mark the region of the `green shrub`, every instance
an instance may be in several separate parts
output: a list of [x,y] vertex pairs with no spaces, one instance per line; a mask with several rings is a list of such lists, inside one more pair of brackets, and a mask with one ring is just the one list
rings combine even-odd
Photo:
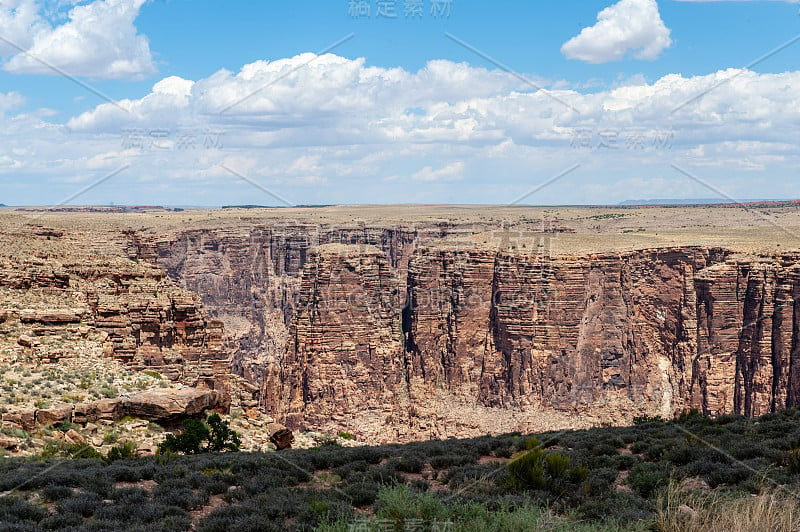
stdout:
[[[369,468],[369,464],[363,460],[357,460],[337,467],[333,469],[333,472],[342,478],[346,478],[355,472],[366,472]],[[405,471],[404,467],[405,467],[402,457],[396,464],[397,471]],[[409,472],[416,472],[414,471],[406,471]],[[422,467],[420,464],[420,470]]]
[[584,466],[571,466],[571,460],[568,456],[557,453],[548,453],[540,447],[534,447],[510,461],[507,466],[512,486],[518,488],[548,491],[552,493],[563,493],[567,488],[569,484],[578,484],[586,480],[588,476],[588,469]]
[[718,464],[705,478],[709,485],[714,488],[724,485],[729,486],[735,486],[751,478],[753,472],[745,466],[738,464]]
[[336,437],[325,434],[318,434],[312,436],[313,439],[317,447],[332,446],[341,446]]
[[70,498],[63,500],[58,504],[57,509],[58,513],[67,515],[72,514],[80,515],[81,517],[86,518],[93,516],[97,509],[102,506],[103,502],[102,498],[96,494],[92,493],[79,493]]
[[208,442],[206,449],[209,452],[238,451],[241,444],[241,442],[237,432],[231,429],[228,423],[222,420],[218,413],[214,413],[205,420],[209,429]]
[[570,469],[571,461],[569,457],[565,455],[554,453],[550,454],[547,454],[544,460],[544,463],[546,474],[552,478],[558,478],[566,476]]
[[618,475],[618,470],[611,468],[599,468],[591,471],[586,484],[588,494],[595,497],[603,495],[609,492]]
[[514,453],[511,447],[501,447],[494,450],[494,456],[501,458],[511,458]]
[[49,484],[42,489],[41,494],[44,499],[50,502],[56,502],[71,497],[73,494],[73,489],[67,486]]
[[118,460],[136,458],[138,455],[138,446],[135,442],[128,440],[116,445],[109,450],[106,457],[106,461],[111,462]]
[[183,431],[179,434],[168,434],[164,441],[158,445],[158,449],[161,454],[175,453],[196,454],[207,452],[238,451],[241,442],[238,434],[230,428],[228,423],[222,420],[216,412],[207,418],[206,422],[195,419],[188,419],[183,422]]
[[67,457],[78,460],[83,459],[99,460],[103,458],[102,454],[95,449],[89,443],[79,443],[71,444],[64,442],[51,442],[46,444],[40,453],[41,458]]
[[700,410],[694,408],[690,408],[692,409],[682,411],[676,418],[676,421],[680,423],[691,423],[710,424],[711,420],[698,411]]
[[478,457],[473,455],[455,454],[445,455],[435,456],[430,459],[430,465],[435,469],[445,469],[451,467],[473,464],[477,461]]
[[792,448],[787,453],[787,460],[789,471],[794,474],[800,473],[800,448]]
[[600,444],[593,446],[590,450],[593,455],[600,456],[615,456],[619,454],[616,446],[605,443],[600,443]]
[[44,508],[13,496],[4,496],[0,498],[0,523],[12,523],[21,524],[27,522],[39,522],[47,516],[47,512]]
[[119,394],[118,389],[112,386],[104,387],[98,390],[98,393],[102,396],[106,398],[116,398]]
[[643,425],[653,423],[658,423],[662,424],[666,422],[666,420],[659,416],[641,415],[642,416],[637,416],[633,418],[634,425]]
[[395,466],[398,471],[409,473],[420,473],[424,467],[424,462],[418,457],[410,455],[401,455],[395,462]]
[[[612,527],[608,530],[651,530],[646,525],[653,515],[651,505],[645,503],[638,496],[624,492],[613,491],[606,496],[594,497],[586,501],[577,508],[577,516],[590,522],[592,528],[598,528],[599,523],[617,524],[620,528]],[[631,525],[638,524],[638,526],[627,527]]]
[[634,491],[644,498],[650,498],[661,488],[669,484],[670,476],[670,470],[668,464],[644,462],[637,465],[630,471],[628,478],[628,483]]
[[366,506],[372,504],[375,500],[381,488],[381,484],[373,481],[365,481],[363,482],[349,485],[344,488],[344,492],[353,506],[358,507]]

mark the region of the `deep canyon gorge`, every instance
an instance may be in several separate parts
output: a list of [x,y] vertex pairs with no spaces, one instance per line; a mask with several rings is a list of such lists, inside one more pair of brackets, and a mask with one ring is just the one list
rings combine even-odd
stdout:
[[[103,354],[140,369],[153,368],[176,382],[219,392],[225,403],[260,409],[295,430],[347,431],[368,442],[406,441],[631,422],[638,414],[670,417],[692,407],[706,414],[737,413],[754,416],[800,404],[800,252],[753,247],[765,237],[748,228],[727,242],[693,240],[691,234],[666,239],[663,229],[642,224],[651,211],[661,224],[673,214],[664,209],[624,210],[609,216],[588,211],[551,215],[548,224],[540,223],[541,213],[512,220],[422,218],[412,222],[339,219],[270,212],[267,217],[244,211],[217,217],[207,214],[166,214],[168,222],[129,214],[108,225],[101,243],[87,236],[93,214],[74,215],[81,220],[61,226],[52,215],[33,222],[18,214],[4,236],[0,282],[4,292],[3,320],[26,320],[45,328],[72,322],[86,325]],[[11,303],[41,293],[41,305]]]

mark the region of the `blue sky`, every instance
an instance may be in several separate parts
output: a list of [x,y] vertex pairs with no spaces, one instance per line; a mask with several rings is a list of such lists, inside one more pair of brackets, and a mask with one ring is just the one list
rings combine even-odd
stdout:
[[[434,0],[418,1],[423,13],[405,17],[406,0],[353,2],[369,6],[370,15],[353,16],[351,1],[264,2],[179,0],[5,0],[0,3],[0,202],[8,204],[153,204],[192,205],[310,203],[616,203],[627,199],[696,197],[799,198],[800,42],[788,44],[800,34],[800,3],[779,1],[588,0],[575,3],[442,1],[434,15]],[[394,6],[396,19],[377,15]],[[776,52],[748,69],[742,69],[772,51]]]

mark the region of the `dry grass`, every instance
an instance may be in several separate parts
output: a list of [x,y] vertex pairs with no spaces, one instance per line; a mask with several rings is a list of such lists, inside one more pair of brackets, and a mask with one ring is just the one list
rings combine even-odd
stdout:
[[691,489],[684,484],[672,481],[658,499],[657,508],[656,529],[663,532],[762,532],[797,531],[800,527],[800,498],[780,489],[766,489],[758,495],[737,495],[715,491],[700,491]]
[[[10,234],[29,231],[32,224],[67,231],[64,238],[34,242],[34,249],[50,254],[61,244],[65,253],[74,252],[76,241],[90,242],[86,249],[101,256],[124,254],[126,239],[120,237],[124,229],[144,230],[163,235],[199,228],[249,231],[253,225],[268,226],[317,224],[334,228],[360,227],[421,228],[444,224],[450,227],[450,244],[471,246],[509,238],[496,232],[508,229],[516,240],[515,232],[536,233],[547,227],[565,227],[576,232],[548,236],[550,251],[556,255],[579,255],[588,253],[689,245],[721,246],[742,253],[772,253],[800,250],[800,207],[770,206],[755,208],[702,206],[669,208],[663,207],[633,208],[607,207],[521,207],[466,205],[359,205],[317,208],[241,209],[220,210],[196,209],[181,212],[101,213],[20,212],[7,208],[0,209],[0,225]],[[533,252],[541,235],[534,235],[526,249]]]

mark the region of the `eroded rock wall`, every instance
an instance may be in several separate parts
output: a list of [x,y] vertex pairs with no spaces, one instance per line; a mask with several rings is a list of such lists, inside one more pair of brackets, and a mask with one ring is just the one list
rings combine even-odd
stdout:
[[[232,370],[260,386],[267,374],[274,372],[289,343],[293,317],[302,299],[301,290],[302,271],[315,247],[326,244],[369,245],[382,250],[393,276],[404,281],[409,259],[419,235],[415,228],[380,228],[360,226],[341,228],[286,222],[268,225],[244,222],[224,227],[192,230],[165,235],[131,233],[131,254],[159,265],[175,280],[187,289],[200,295],[211,316],[223,322],[226,333],[225,347],[232,355]],[[440,232],[432,230],[433,237]]]
[[295,428],[353,432],[378,442],[590,425],[598,422],[625,423],[642,414],[669,416],[691,407],[712,414],[734,412],[753,416],[800,403],[800,324],[798,256],[766,257],[735,255],[723,249],[695,247],[653,249],[570,257],[475,245],[448,246],[440,241],[455,229],[436,225],[406,229],[244,223],[233,226],[136,237],[136,253],[157,263],[186,288],[201,296],[212,317],[225,323],[225,345],[233,354],[233,369],[261,388],[261,406]]
[[[373,435],[390,434],[394,437],[475,435],[494,430],[529,430],[601,422],[624,423],[641,414],[671,416],[687,408],[697,408],[711,415],[732,412],[753,416],[796,404],[798,327],[796,297],[800,293],[796,257],[770,259],[734,256],[720,249],[689,248],[644,250],[630,253],[554,258],[533,254],[433,247],[419,249],[410,262],[407,281],[408,303],[400,313],[383,312],[383,321],[370,321],[362,311],[350,326],[334,319],[328,308],[314,306],[316,290],[359,291],[377,301],[387,288],[358,279],[329,286],[343,266],[323,261],[305,272],[301,294],[310,304],[294,327],[289,354],[282,360],[280,378],[266,385],[283,390],[266,401],[266,407],[296,427],[335,427]],[[382,346],[385,353],[397,353],[365,365],[373,379],[359,379],[341,369],[364,358],[359,345]],[[359,404],[342,398],[355,385],[372,400]],[[377,331],[403,329],[403,345]],[[319,342],[333,332],[331,341]]]
[[[44,232],[35,225],[18,227],[11,235],[3,235],[3,244],[0,248],[0,312],[8,322],[8,330],[25,330],[16,343],[30,350],[33,356],[55,364],[61,357],[70,356],[70,343],[89,338],[100,345],[104,356],[113,357],[138,370],[153,370],[165,378],[191,386],[219,390],[225,403],[229,398],[230,358],[223,348],[223,324],[207,315],[199,296],[178,286],[160,267],[143,261],[126,258],[117,241],[99,241],[96,237],[78,232],[50,231]],[[39,342],[40,338],[61,339],[63,350],[57,341]]]

